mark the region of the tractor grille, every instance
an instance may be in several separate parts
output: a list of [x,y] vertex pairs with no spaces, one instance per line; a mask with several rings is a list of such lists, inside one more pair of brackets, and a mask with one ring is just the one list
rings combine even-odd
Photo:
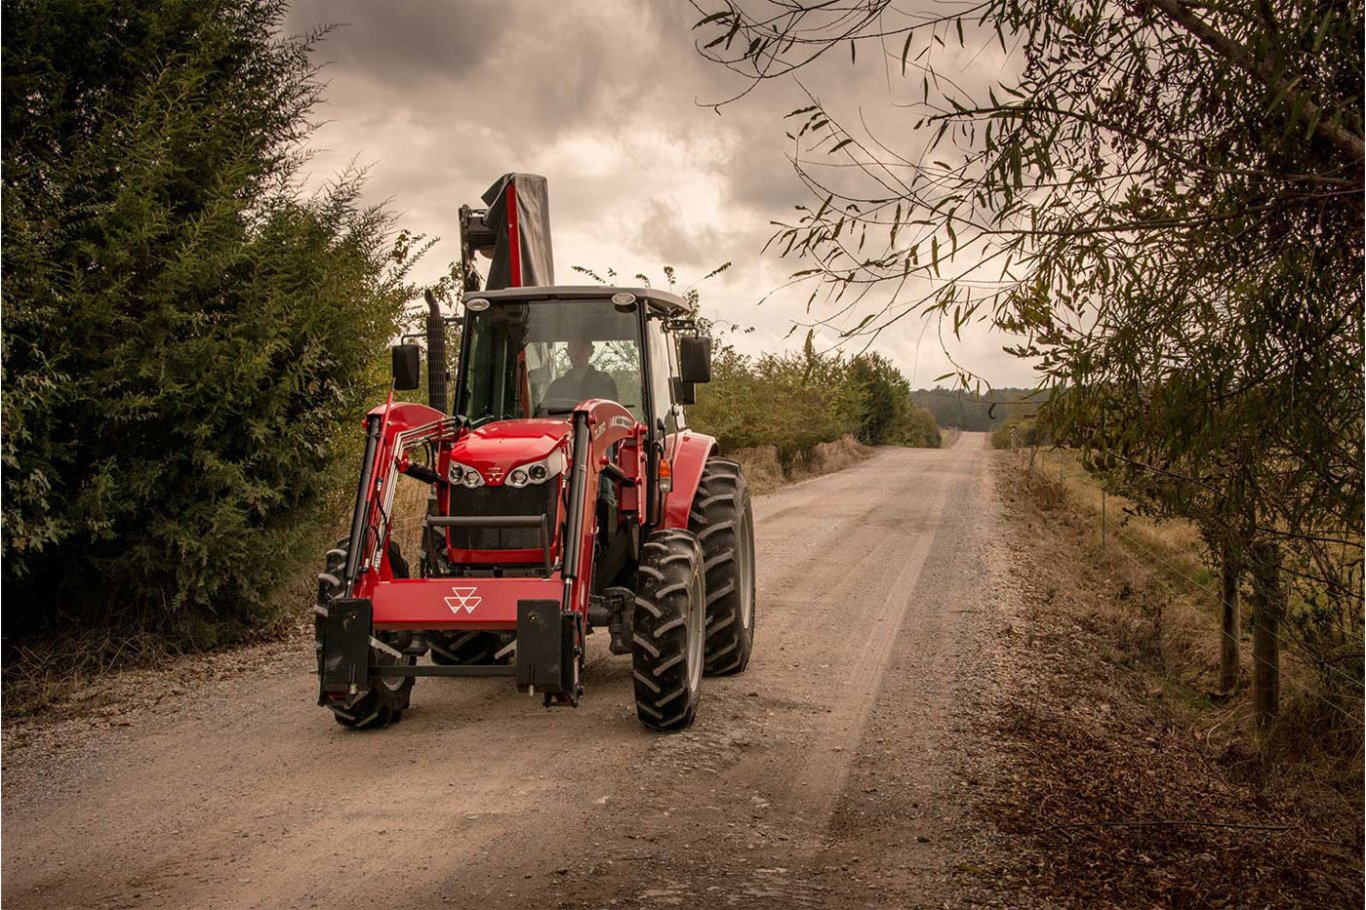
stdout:
[[[553,536],[557,505],[559,480],[554,478],[543,484],[530,484],[521,488],[505,486],[485,486],[472,489],[453,487],[450,514],[456,516],[549,516],[548,531]],[[457,549],[475,550],[536,549],[541,548],[540,531],[536,528],[498,528],[460,527],[449,529],[450,546]]]

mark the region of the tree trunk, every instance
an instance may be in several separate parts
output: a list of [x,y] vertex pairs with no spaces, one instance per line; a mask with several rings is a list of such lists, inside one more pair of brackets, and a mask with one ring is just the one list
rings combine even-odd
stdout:
[[1280,552],[1276,544],[1260,543],[1253,548],[1251,561],[1252,587],[1253,654],[1253,698],[1257,726],[1266,729],[1276,717],[1279,699],[1279,625],[1284,610],[1286,594],[1280,579]]
[[1221,584],[1222,626],[1220,672],[1220,691],[1227,694],[1234,691],[1238,683],[1240,639],[1239,591],[1238,585],[1241,572],[1238,559],[1233,553],[1232,547],[1225,546],[1222,553],[1221,566]]

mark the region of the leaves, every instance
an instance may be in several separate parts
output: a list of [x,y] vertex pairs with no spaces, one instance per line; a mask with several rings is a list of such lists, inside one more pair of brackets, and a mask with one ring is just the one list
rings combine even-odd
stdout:
[[[1317,528],[1358,531],[1363,522],[1363,231],[1361,3],[1268,1],[1255,8],[1153,1],[1131,6],[1088,3],[1030,4],[990,0],[968,12],[942,5],[918,23],[896,23],[890,3],[855,5],[830,18],[825,4],[798,0],[773,19],[745,18],[742,32],[765,35],[783,49],[766,70],[740,70],[756,80],[790,74],[846,41],[900,34],[901,74],[917,65],[899,145],[892,130],[863,142],[834,108],[808,107],[799,146],[861,149],[837,174],[793,157],[817,211],[781,229],[774,251],[803,260],[792,278],[815,283],[811,319],[848,319],[861,332],[918,313],[937,315],[956,333],[982,319],[1013,336],[1007,349],[1036,363],[1042,384],[1074,390],[1056,400],[1059,436],[1088,451],[1129,457],[1131,468],[1106,475],[1155,509],[1193,516],[1213,527],[1253,526],[1295,551],[1292,563],[1360,640],[1361,560],[1332,557],[1313,541]],[[952,34],[973,61],[1000,48],[1009,76],[976,90],[935,53]],[[1233,509],[1225,482],[1240,470],[1256,493]]]
[[313,541],[315,510],[341,496],[334,479],[407,298],[406,272],[430,241],[393,228],[386,213],[359,205],[359,176],[344,174],[323,193],[301,199],[291,187],[296,147],[321,88],[307,54],[310,39],[282,38],[279,4],[127,3],[117,20],[82,4],[51,6],[43,16],[11,14],[4,38],[4,312],[5,430],[4,573],[12,594],[13,634],[21,635],[59,620],[177,630],[250,620],[265,613],[270,595]]

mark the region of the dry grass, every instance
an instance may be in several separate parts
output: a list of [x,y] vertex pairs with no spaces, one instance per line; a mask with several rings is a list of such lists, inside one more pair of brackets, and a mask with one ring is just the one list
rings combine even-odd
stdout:
[[1361,755],[1358,747],[1324,738],[1325,717],[1305,688],[1307,677],[1292,659],[1284,662],[1291,694],[1271,736],[1258,736],[1243,692],[1226,701],[1211,696],[1220,634],[1213,607],[1218,598],[1190,568],[1200,564],[1192,529],[1157,527],[1138,517],[1110,529],[1101,547],[1099,492],[1067,453],[1040,454],[1031,476],[1026,454],[1002,461],[1015,561],[1026,581],[1027,629],[1007,629],[1032,680],[1015,685],[1022,697],[1008,698],[997,726],[1009,764],[987,806],[996,825],[1028,846],[1037,861],[997,873],[1063,906],[1359,906],[1361,902]]
[[803,476],[816,476],[841,470],[872,455],[873,448],[862,444],[853,435],[847,435],[833,442],[816,444],[809,459],[799,459],[794,468],[792,480],[799,479]]
[[7,654],[3,677],[4,712],[7,720],[34,716],[58,709],[87,694],[93,685],[117,685],[118,679],[131,673],[153,672],[174,662],[178,665],[189,657],[202,658],[205,652],[235,651],[250,645],[282,639],[295,634],[315,595],[317,567],[309,566],[297,573],[274,595],[270,619],[253,626],[211,627],[197,644],[179,644],[164,634],[122,629],[89,629],[42,636],[12,647]]
[[[1127,500],[1105,496],[1105,532],[1102,536],[1101,490],[1072,452],[1039,450],[1030,487],[1034,501],[1084,541],[1094,568],[1120,583],[1113,596],[1096,601],[1095,609],[1119,630],[1118,652],[1141,656],[1142,668],[1153,675],[1152,686],[1181,710],[1197,737],[1254,755],[1260,774],[1276,778],[1284,785],[1311,791],[1310,799],[1347,800],[1359,809],[1363,798],[1363,706],[1359,698],[1344,702],[1325,698],[1318,674],[1287,641],[1282,649],[1280,667],[1282,712],[1265,736],[1255,730],[1249,690],[1252,668],[1250,628],[1245,611],[1241,628],[1239,686],[1231,695],[1217,692],[1221,635],[1219,582],[1204,561],[1208,553],[1193,523],[1157,520],[1133,514]],[[1028,452],[1016,454],[1016,470],[1027,471]]]
[[775,445],[737,449],[724,455],[740,462],[752,493],[756,495],[773,491],[785,484],[841,470],[871,455],[874,449],[859,442],[851,434],[833,442],[817,444],[809,457],[798,457],[790,471],[785,474],[781,466]]
[[[1131,632],[1149,638],[1148,648],[1153,663],[1188,686],[1192,700],[1204,700],[1218,688],[1217,671],[1222,634],[1218,582],[1205,562],[1207,552],[1196,525],[1180,520],[1159,521],[1136,513],[1130,500],[1104,493],[1071,451],[1040,449],[1033,469],[1041,483],[1034,487],[1036,494],[1055,508],[1068,510],[1078,522],[1077,528],[1108,566],[1125,580],[1123,591],[1153,590],[1158,596],[1160,614],[1143,624],[1148,628]],[[1240,675],[1244,685],[1251,678],[1250,641],[1243,641],[1241,651],[1243,663]],[[1133,619],[1133,605],[1122,596],[1108,605],[1117,610],[1125,623]],[[1022,452],[1018,460],[1027,465],[1028,455]]]
[[[1129,579],[1131,589],[1150,588],[1160,593],[1164,603],[1157,657],[1172,675],[1180,677],[1197,692],[1212,693],[1217,687],[1217,669],[1221,639],[1219,581],[1209,566],[1210,555],[1194,523],[1180,520],[1157,520],[1134,512],[1132,503],[1122,497],[1105,495],[1071,451],[1039,449],[1034,464],[1034,474],[1045,483],[1035,486],[1037,495],[1072,514],[1101,557]],[[1316,673],[1287,642],[1282,651],[1281,683],[1287,716],[1307,710],[1312,714],[1321,713],[1305,706],[1321,700]],[[1250,628],[1245,612],[1240,637],[1242,663],[1239,687],[1245,687],[1251,675]],[[1361,730],[1361,702],[1346,707],[1351,725]],[[1250,712],[1245,700],[1233,699],[1229,706],[1244,715]],[[1020,452],[1015,456],[1021,469],[1028,470],[1029,452]],[[1324,709],[1337,710],[1340,718],[1343,705]]]
[[[65,631],[34,637],[19,644],[7,643],[3,673],[3,697],[6,719],[28,717],[60,710],[97,688],[118,687],[125,676],[158,672],[167,666],[209,659],[209,653],[232,655],[251,645],[283,640],[296,635],[310,614],[317,592],[316,576],[322,567],[321,548],[314,559],[306,560],[272,596],[257,623],[214,624],[206,622],[184,629],[177,635],[148,630],[102,628]],[[344,535],[347,516],[334,518],[327,533],[319,536],[323,549]]]
[[[1132,544],[1145,547],[1175,562],[1174,569],[1202,584],[1210,583],[1211,577],[1203,561],[1204,545],[1197,527],[1191,522],[1176,520],[1160,521],[1135,513],[1133,503],[1119,496],[1104,495],[1104,507],[1107,514],[1107,529],[1119,532]],[[1060,481],[1072,506],[1098,520],[1102,512],[1102,489],[1086,472],[1075,453],[1065,450],[1047,450],[1041,448],[1035,460],[1035,470],[1046,478]],[[1028,453],[1022,452],[1018,455],[1027,461]]]
[[428,502],[432,487],[413,479],[400,476],[391,509],[391,540],[396,541],[410,565],[410,571],[415,575],[418,570],[417,561],[421,548],[423,525],[428,512]]
[[757,447],[741,448],[725,453],[726,457],[732,458],[740,463],[752,493],[756,495],[772,491],[783,485],[785,481],[775,445]]

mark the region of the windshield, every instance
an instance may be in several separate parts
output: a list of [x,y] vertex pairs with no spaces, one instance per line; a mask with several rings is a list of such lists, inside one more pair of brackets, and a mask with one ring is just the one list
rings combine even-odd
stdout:
[[581,401],[592,398],[616,400],[643,421],[640,356],[636,313],[619,313],[608,299],[493,303],[486,311],[471,313],[467,326],[470,336],[462,388],[457,393],[458,410],[476,425],[487,421],[567,414]]

